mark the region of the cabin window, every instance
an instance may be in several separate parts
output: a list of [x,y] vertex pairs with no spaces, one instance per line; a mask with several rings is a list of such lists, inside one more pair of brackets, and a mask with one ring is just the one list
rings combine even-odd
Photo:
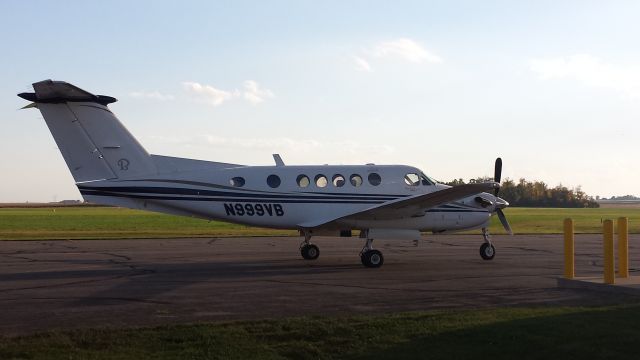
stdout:
[[323,188],[327,186],[328,182],[327,177],[321,174],[315,177],[315,183],[317,187]]
[[302,188],[309,186],[310,182],[310,180],[308,176],[302,174],[297,177],[297,180],[296,180],[299,187],[304,187]]
[[230,178],[229,182],[231,186],[237,187],[241,187],[245,185],[245,179],[242,177],[235,177],[231,179]]
[[368,180],[371,185],[376,186],[380,185],[381,182],[381,178],[379,174],[375,173],[371,173],[368,177]]
[[332,182],[335,187],[340,187],[344,186],[345,182],[345,180],[344,176],[340,174],[333,175]]
[[412,186],[416,186],[420,185],[420,177],[418,174],[414,173],[409,173],[404,176],[404,181],[407,185]]
[[276,175],[271,174],[273,175],[269,175],[267,179],[267,183],[271,188],[275,188],[279,187],[281,183],[281,179]]
[[356,174],[352,174],[350,177],[350,182],[354,187],[358,187],[362,185],[363,181],[362,177],[360,175]]

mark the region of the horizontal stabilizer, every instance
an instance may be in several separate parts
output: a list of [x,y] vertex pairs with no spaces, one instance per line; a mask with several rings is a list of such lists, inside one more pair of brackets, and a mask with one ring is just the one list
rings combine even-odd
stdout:
[[38,108],[37,103],[33,102],[29,104],[20,108],[21,110],[23,109],[34,108]]
[[68,83],[61,81],[45,80],[32,84],[36,93],[21,93],[17,95],[26,100],[38,103],[53,103],[76,102],[93,102],[105,105],[118,101],[113,97],[102,95],[95,95]]

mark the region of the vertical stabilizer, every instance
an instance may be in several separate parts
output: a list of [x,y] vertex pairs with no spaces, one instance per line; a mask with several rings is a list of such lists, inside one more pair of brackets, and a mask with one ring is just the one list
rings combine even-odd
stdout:
[[34,101],[41,112],[76,182],[118,178],[129,179],[156,174],[157,170],[153,161],[147,152],[120,122],[106,105],[117,100],[108,96],[94,95],[65,82],[47,80],[33,84],[36,93],[24,93],[18,95],[28,100]]

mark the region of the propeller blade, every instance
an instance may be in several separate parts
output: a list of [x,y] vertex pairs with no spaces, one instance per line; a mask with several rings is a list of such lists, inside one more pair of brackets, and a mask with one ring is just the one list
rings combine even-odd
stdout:
[[[494,182],[500,184],[501,180],[502,164],[502,160],[501,158],[497,158],[495,162],[494,177]],[[499,192],[499,187],[495,189],[495,195],[497,196]]]
[[513,235],[513,232],[506,218],[502,209],[498,208],[497,210],[496,208],[496,212],[498,216],[498,217],[504,228],[510,235]]

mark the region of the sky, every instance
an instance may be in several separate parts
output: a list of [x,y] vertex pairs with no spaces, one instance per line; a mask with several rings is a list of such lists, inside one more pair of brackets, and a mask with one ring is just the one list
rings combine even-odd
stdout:
[[51,201],[82,198],[38,110],[18,110],[27,103],[15,94],[32,90],[31,83],[47,79],[66,81],[95,94],[112,95],[119,100],[109,107],[150,153],[252,165],[273,165],[272,153],[280,153],[286,164],[404,164],[418,167],[438,180],[492,176],[495,157],[503,157],[503,178],[541,180],[552,186],[580,187],[591,196],[640,195],[640,20],[640,1],[170,1],[4,1],[0,6],[0,202]]

